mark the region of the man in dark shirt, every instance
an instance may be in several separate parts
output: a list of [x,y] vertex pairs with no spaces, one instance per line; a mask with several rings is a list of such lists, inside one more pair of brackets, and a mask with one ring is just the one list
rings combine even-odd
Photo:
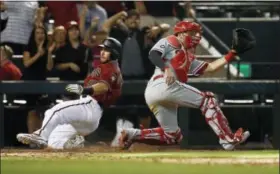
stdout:
[[87,74],[88,70],[88,61],[92,59],[92,54],[90,49],[86,46],[81,43],[80,34],[78,23],[74,21],[69,21],[66,27],[67,31],[67,40],[66,45],[58,49],[56,53],[55,64],[56,67],[59,71],[59,76],[61,80],[81,80],[85,78]]
[[118,26],[113,27],[109,35],[118,39],[123,45],[122,56],[120,60],[121,68],[125,79],[148,79],[152,74],[154,70],[154,67],[147,58],[149,51],[157,40],[161,37],[163,33],[169,30],[169,25],[165,24],[160,25],[151,27],[146,27],[140,28],[140,17],[139,13],[135,10],[131,10],[127,12],[127,16],[124,21],[124,23],[120,22]]

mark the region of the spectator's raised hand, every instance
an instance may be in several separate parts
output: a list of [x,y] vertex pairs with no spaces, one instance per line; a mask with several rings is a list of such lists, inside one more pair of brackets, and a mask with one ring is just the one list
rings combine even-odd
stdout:
[[36,17],[35,26],[38,26],[43,25],[44,17],[45,19],[46,12],[48,8],[46,7],[41,7],[37,9],[36,12],[36,16],[35,14]]
[[40,10],[41,8],[40,12],[40,16],[42,17],[43,20],[45,17],[46,13],[48,9],[48,7],[41,7]]
[[43,54],[44,56],[45,51],[43,47],[44,41],[44,39],[40,44],[38,48],[38,50],[37,54],[41,57]]
[[161,28],[157,26],[154,26],[153,28],[152,26],[150,30],[148,30],[148,37],[153,38],[157,37],[161,32]]
[[36,20],[35,25],[36,28],[44,27],[44,26],[43,22],[42,22],[38,20]]
[[128,16],[127,12],[126,11],[122,11],[120,12],[119,13],[120,17],[125,18]]
[[54,41],[51,46],[48,48],[48,52],[51,53],[55,50],[56,46],[56,43]]
[[128,15],[126,11],[122,11],[117,14],[120,21],[121,20],[122,21],[127,18]]
[[83,5],[83,6],[80,17],[85,18],[87,13],[88,13],[88,6],[87,5]]
[[123,11],[120,12],[112,16],[104,22],[103,27],[102,25],[102,30],[103,30],[109,33],[113,26],[117,24],[118,25],[122,24],[122,20],[126,18],[128,16],[127,12]]
[[7,8],[3,1],[0,1],[0,9],[1,11],[5,11]]
[[98,17],[93,17],[91,21],[91,27],[94,28],[97,26],[100,18]]
[[122,11],[116,14],[117,18],[116,24],[120,24],[128,15],[126,11]]
[[196,15],[196,13],[191,4],[191,2],[186,2],[185,6],[186,12],[188,17],[194,18]]

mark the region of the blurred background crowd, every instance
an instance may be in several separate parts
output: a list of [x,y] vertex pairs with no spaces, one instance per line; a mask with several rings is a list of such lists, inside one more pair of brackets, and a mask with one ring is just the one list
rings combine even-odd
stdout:
[[[170,31],[170,24],[159,22],[155,18],[166,16],[173,17],[180,20],[186,17],[235,17],[240,14],[237,9],[231,10],[215,7],[204,9],[201,7],[193,8],[191,2],[166,1],[162,2],[136,1],[73,1],[41,1],[23,2],[1,1],[1,17],[9,19],[6,24],[6,26],[1,33],[1,45],[10,46],[4,52],[8,55],[3,57],[11,58],[14,54],[18,56],[23,55],[22,62],[15,62],[19,69],[16,69],[13,76],[5,77],[1,77],[1,80],[15,80],[19,79],[28,80],[43,80],[49,77],[57,77],[62,80],[83,80],[87,74],[99,64],[99,45],[103,39],[109,36],[117,38],[123,45],[123,51],[120,63],[125,79],[148,79],[153,72],[153,67],[147,58],[148,52],[154,43]],[[262,11],[257,9],[253,10],[248,10],[242,13],[242,17],[279,17],[279,11],[273,9],[270,13],[266,10]]]
[[[265,18],[269,21],[276,19],[279,23],[280,5],[272,5],[244,6],[233,4],[229,1],[223,1],[224,5],[205,2],[155,1],[31,1],[27,2],[21,1],[4,1],[0,0],[1,14],[1,45],[0,80],[63,80],[72,81],[83,80],[99,63],[100,48],[98,46],[108,36],[117,38],[123,45],[122,55],[119,61],[123,75],[125,80],[142,80],[147,79],[153,74],[154,68],[148,58],[148,52],[159,39],[171,33],[173,25],[178,21],[188,18],[205,18],[225,19],[229,20],[242,18]],[[29,107],[27,122],[28,132],[32,132],[39,127],[41,118],[37,118],[46,107],[50,107],[50,101],[43,98],[48,98],[41,95],[23,96]],[[259,55],[262,60],[265,55],[267,61],[276,61],[275,56],[280,55],[276,45],[268,46],[267,44],[271,38],[264,34],[258,36],[268,38],[263,42],[259,42],[255,55],[248,55],[248,60],[258,59],[254,56]],[[213,45],[202,39],[202,44],[196,49],[201,58],[218,57],[212,49]],[[143,114],[136,110],[128,110],[127,115],[145,115],[141,121],[145,125],[149,126],[152,117],[145,117],[150,114],[146,109]],[[144,103],[144,98],[131,96],[119,102],[124,104],[134,102],[134,104]],[[230,73],[236,78],[236,72],[234,68],[227,72],[219,72],[214,77],[225,77]],[[279,28],[272,27],[271,32],[278,33],[273,37],[279,36]],[[232,34],[228,28],[228,36],[223,38],[228,39]],[[248,73],[245,69],[243,76]],[[221,44],[217,44],[218,51]],[[210,34],[207,29],[206,36]],[[246,68],[246,64],[240,68]],[[58,98],[67,96],[56,96]],[[168,21],[163,17],[168,17]],[[272,54],[266,56],[268,52]]]
[[[108,1],[100,2],[92,1],[68,2],[64,1],[26,2],[17,2],[1,1],[1,11],[6,13],[9,18],[5,28],[1,33],[1,44],[11,47],[10,52],[16,55],[23,55],[22,66],[18,65],[22,73],[22,78],[19,73],[13,80],[21,79],[26,80],[43,80],[49,77],[57,77],[62,80],[83,80],[90,71],[99,64],[99,45],[103,39],[109,36],[117,38],[123,45],[123,54],[120,62],[124,76],[128,79],[148,79],[153,72],[153,67],[146,58],[149,50],[158,39],[169,30],[170,26],[167,24],[154,22],[146,26],[141,26],[140,15],[148,13],[144,2],[134,2]],[[175,3],[169,2],[166,10],[162,11],[150,10],[155,15],[172,15],[172,8],[169,8]],[[156,9],[155,4],[152,3],[148,5]],[[1,79],[5,81],[10,79]]]

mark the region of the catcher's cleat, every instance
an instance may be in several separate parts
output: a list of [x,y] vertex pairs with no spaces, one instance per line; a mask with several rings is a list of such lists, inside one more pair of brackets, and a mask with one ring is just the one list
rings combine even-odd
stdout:
[[119,147],[124,150],[125,150],[129,149],[132,144],[133,144],[132,137],[133,136],[130,136],[128,131],[127,130],[123,130],[122,129],[121,134],[119,138]]
[[234,143],[227,142],[226,140],[219,139],[221,140],[219,142],[225,150],[233,150],[236,146],[241,144],[242,143],[243,143],[249,138],[250,134],[250,132],[248,131],[243,132],[243,129],[241,128],[239,128],[234,135]]
[[17,134],[17,140],[22,143],[25,144],[36,144],[39,148],[43,148],[47,147],[48,144],[47,143],[43,138],[36,134],[31,134],[19,133],[21,134]]

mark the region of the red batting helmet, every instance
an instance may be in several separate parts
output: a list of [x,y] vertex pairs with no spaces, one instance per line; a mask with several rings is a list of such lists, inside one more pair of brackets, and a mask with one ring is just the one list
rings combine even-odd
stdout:
[[185,36],[184,41],[187,47],[190,48],[195,47],[199,44],[201,37],[201,31],[202,29],[200,25],[194,22],[186,21],[180,21],[182,22],[178,22],[174,27],[173,32],[174,30],[174,35],[178,35],[179,33],[183,33],[189,31],[194,31],[198,33],[199,33],[199,35],[191,36],[189,35]]

